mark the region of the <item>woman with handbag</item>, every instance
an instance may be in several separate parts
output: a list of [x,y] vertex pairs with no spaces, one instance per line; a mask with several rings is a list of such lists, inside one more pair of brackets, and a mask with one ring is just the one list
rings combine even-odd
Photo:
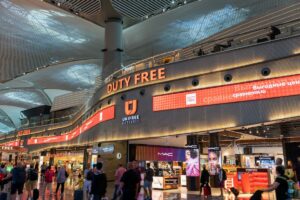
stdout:
[[202,193],[202,188],[204,188],[207,184],[208,186],[209,180],[209,173],[207,169],[206,170],[206,166],[207,165],[203,164],[202,169],[200,181],[200,197]]

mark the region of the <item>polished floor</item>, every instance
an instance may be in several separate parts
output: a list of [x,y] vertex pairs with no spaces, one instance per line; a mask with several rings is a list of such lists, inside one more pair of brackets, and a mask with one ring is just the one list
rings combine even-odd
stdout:
[[[153,193],[152,199],[155,200],[198,200],[205,199],[204,197],[199,195],[199,192],[193,192],[189,191],[184,187],[181,188],[176,190],[154,190]],[[49,192],[47,189],[44,196],[43,192],[45,190],[43,189],[44,185],[43,184],[39,184],[40,197],[39,200],[72,200],[74,199],[74,195],[73,195],[75,187],[73,183],[69,180],[66,184],[65,191],[63,195],[61,195],[59,191],[57,195],[50,196]],[[235,198],[231,198],[226,194],[224,198],[220,197],[220,189],[216,189],[212,189],[213,196],[208,199],[215,200],[232,200]],[[111,200],[112,196],[114,188],[113,183],[109,183],[107,190],[107,197]],[[238,199],[241,200],[249,200],[249,199],[251,195],[247,194],[241,194]],[[268,193],[264,198],[264,200],[275,200],[274,198],[274,194],[272,193]],[[24,189],[24,194],[20,197],[16,198],[19,200],[27,200],[27,193]],[[138,200],[144,200],[143,189],[140,194],[140,196]],[[53,183],[53,191],[55,191],[56,185],[57,184]]]

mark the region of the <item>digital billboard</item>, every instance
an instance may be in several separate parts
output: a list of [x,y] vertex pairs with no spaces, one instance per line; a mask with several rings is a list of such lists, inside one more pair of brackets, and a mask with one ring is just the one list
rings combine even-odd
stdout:
[[299,95],[300,93],[300,75],[295,75],[291,76],[283,77],[249,82],[216,87],[209,88],[190,91],[181,92],[170,94],[155,96],[153,98],[153,111],[160,111],[176,109],[195,107],[239,102],[256,100],[265,99],[288,96]]
[[35,137],[28,139],[27,144],[30,145],[40,144],[53,143],[63,142],[68,141],[74,138],[75,138],[86,131],[98,124],[115,118],[115,106],[113,105],[114,106],[107,107],[97,112],[91,117],[86,120],[81,126],[69,132],[69,133],[57,136],[37,137]]

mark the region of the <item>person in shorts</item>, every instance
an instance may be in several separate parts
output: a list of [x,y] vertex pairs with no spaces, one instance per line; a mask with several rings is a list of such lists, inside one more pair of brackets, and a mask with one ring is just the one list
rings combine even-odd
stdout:
[[152,185],[154,173],[154,171],[151,167],[150,169],[150,163],[147,163],[147,168],[145,173],[144,186],[146,193],[146,198],[144,199],[149,200],[153,199],[152,198]]
[[17,191],[20,197],[19,199],[22,199],[23,190],[26,179],[26,174],[25,167],[19,162],[12,170],[10,174],[3,180],[7,180],[12,179],[11,190],[11,200],[15,200]]

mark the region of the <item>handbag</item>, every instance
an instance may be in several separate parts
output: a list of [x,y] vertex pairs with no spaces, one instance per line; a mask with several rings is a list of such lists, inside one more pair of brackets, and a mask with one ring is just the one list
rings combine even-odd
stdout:
[[204,196],[210,196],[211,194],[211,189],[209,185],[208,184],[204,186]]

